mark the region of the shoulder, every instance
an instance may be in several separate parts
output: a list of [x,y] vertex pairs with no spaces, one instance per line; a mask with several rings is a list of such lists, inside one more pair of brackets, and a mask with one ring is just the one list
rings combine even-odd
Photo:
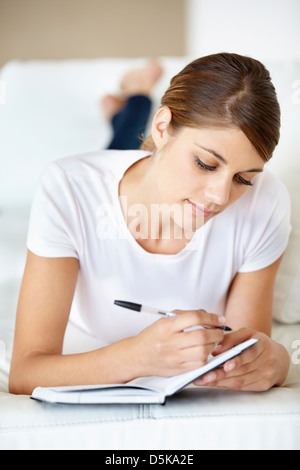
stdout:
[[248,272],[262,269],[272,264],[282,255],[286,248],[288,242],[291,229],[291,203],[289,194],[287,189],[280,179],[273,173],[269,169],[265,169],[265,171],[255,179],[254,186],[245,194],[244,205],[239,207],[243,210],[241,229],[241,244],[243,251],[242,262],[239,268],[239,272]]
[[105,173],[109,172],[116,173],[125,166],[126,167],[127,162],[135,161],[143,157],[144,152],[140,151],[105,150],[101,151],[65,157],[50,163],[48,166],[50,170],[55,168],[59,169],[69,176],[75,176],[79,174]]
[[270,219],[283,218],[290,213],[291,202],[289,193],[286,187],[279,177],[272,172],[269,168],[265,168],[265,170],[254,179],[254,186],[247,191],[238,203],[240,211],[247,211],[247,221],[259,223],[259,222],[263,223]]
[[40,184],[48,186],[75,186],[78,181],[82,183],[92,184],[107,183],[119,176],[121,178],[125,171],[136,161],[144,157],[147,152],[139,151],[130,151],[105,150],[101,151],[65,157],[49,163],[45,168],[40,177]]
[[257,177],[256,191],[261,199],[268,201],[274,201],[274,197],[277,202],[278,199],[283,200],[287,202],[291,199],[288,191],[286,187],[279,177],[273,172],[269,168],[265,168],[263,173]]
[[69,174],[75,173],[79,171],[94,171],[98,172],[109,171],[116,173],[121,169],[122,170],[128,163],[130,164],[142,158],[147,154],[147,152],[136,150],[131,150],[127,151],[123,150],[102,150],[102,151],[66,157],[55,161],[54,163]]

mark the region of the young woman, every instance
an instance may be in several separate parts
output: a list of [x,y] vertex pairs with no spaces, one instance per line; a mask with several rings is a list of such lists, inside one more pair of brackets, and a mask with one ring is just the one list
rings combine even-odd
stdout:
[[[28,239],[28,256],[19,301],[10,382],[10,392],[30,394],[36,386],[49,386],[127,382],[139,376],[155,375],[170,376],[199,367],[205,363],[209,354],[218,354],[252,337],[260,340],[255,346],[195,383],[248,391],[260,391],[284,384],[289,368],[289,356],[284,347],[270,339],[274,282],[281,258],[287,245],[290,231],[290,199],[283,185],[265,166],[279,141],[280,109],[269,74],[262,64],[250,58],[224,53],[201,58],[190,64],[173,79],[153,120],[151,138],[145,142],[144,151],[107,151],[62,159],[49,165],[42,176],[32,208]],[[100,341],[103,347],[81,354],[63,355],[63,339],[69,321]],[[178,317],[160,319],[123,309],[114,305],[115,298],[178,312]],[[227,334],[217,327],[226,323],[234,329]],[[216,327],[209,329],[189,329],[201,325]]]

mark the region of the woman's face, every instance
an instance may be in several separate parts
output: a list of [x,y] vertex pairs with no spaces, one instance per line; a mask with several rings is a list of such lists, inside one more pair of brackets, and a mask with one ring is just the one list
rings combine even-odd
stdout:
[[185,128],[171,137],[165,129],[161,134],[161,139],[156,138],[157,151],[154,156],[156,181],[157,189],[161,202],[173,206],[180,207],[184,218],[180,217],[180,211],[174,211],[174,222],[182,228],[194,231],[201,227],[205,222],[219,214],[236,201],[255,184],[255,176],[263,170],[264,162],[243,132],[236,128]]

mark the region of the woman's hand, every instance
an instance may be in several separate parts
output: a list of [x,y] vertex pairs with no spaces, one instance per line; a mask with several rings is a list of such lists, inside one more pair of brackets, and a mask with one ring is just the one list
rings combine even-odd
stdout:
[[[175,310],[178,316],[173,318],[164,318],[159,320],[135,337],[130,339],[133,341],[133,360],[138,361],[137,368],[137,375],[142,376],[156,375],[159,376],[173,376],[205,365],[208,357],[214,349],[217,343],[223,341],[224,337],[224,333],[221,329],[213,328],[222,326],[225,322],[225,318],[214,314],[210,314],[202,310],[194,311],[183,311]],[[199,329],[200,325],[210,326],[210,329]],[[186,331],[191,328],[193,331]]]
[[224,341],[214,350],[213,355],[218,355],[247,340],[254,338],[259,339],[258,343],[234,358],[225,363],[223,367],[209,373],[201,379],[195,381],[195,385],[204,386],[212,386],[223,387],[235,390],[248,391],[265,391],[274,386],[281,386],[284,382],[288,374],[290,363],[290,359],[288,353],[284,347],[274,341],[266,335],[247,328],[243,328],[234,332],[225,335]]

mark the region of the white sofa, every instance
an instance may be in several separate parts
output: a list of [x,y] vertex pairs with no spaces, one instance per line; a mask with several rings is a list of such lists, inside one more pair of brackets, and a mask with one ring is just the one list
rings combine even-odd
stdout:
[[[0,185],[0,449],[103,449],[107,450],[138,449],[178,450],[183,449],[300,449],[300,191],[299,187],[300,169],[300,140],[299,135],[300,113],[300,64],[290,63],[268,64],[278,90],[283,112],[282,140],[271,166],[283,179],[290,191],[293,203],[293,233],[277,279],[274,303],[274,320],[273,337],[287,347],[291,356],[291,366],[289,376],[284,387],[276,388],[264,393],[240,393],[210,388],[188,388],[168,401],[166,405],[101,406],[47,405],[30,400],[28,396],[15,396],[8,393],[8,377],[13,340],[16,303],[26,255],[26,234],[29,210],[37,179],[47,162],[68,155],[105,148],[110,136],[110,130],[99,110],[99,99],[104,93],[114,92],[124,71],[142,63],[145,59],[100,59],[85,61],[40,62],[10,62],[0,72],[1,97],[0,102],[0,148],[1,162]],[[185,58],[161,58],[165,71],[165,76],[154,92],[153,96],[156,107],[159,97],[167,86],[170,78],[191,59]],[[65,353],[94,347],[90,338],[85,338],[76,331],[70,331],[65,343]]]

